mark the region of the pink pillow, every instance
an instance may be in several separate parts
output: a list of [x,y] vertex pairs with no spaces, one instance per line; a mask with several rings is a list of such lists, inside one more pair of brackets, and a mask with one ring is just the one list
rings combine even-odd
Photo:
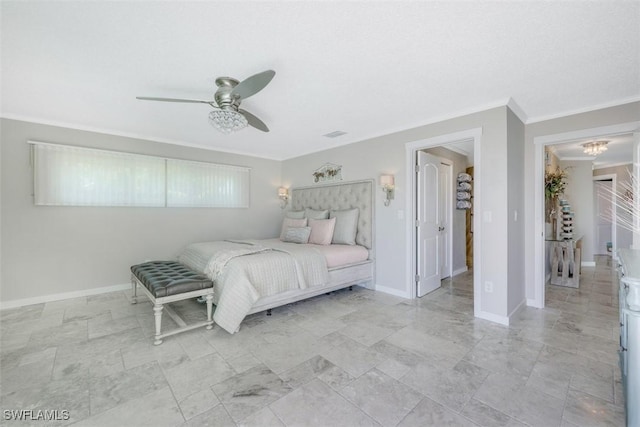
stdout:
[[294,228],[303,227],[307,226],[307,220],[306,218],[300,219],[284,218],[282,225],[281,231],[280,240],[284,240],[287,228]]
[[309,219],[308,224],[311,228],[311,232],[308,243],[316,244],[321,245],[327,245],[331,244],[336,221],[336,218],[329,219],[323,219],[319,220]]

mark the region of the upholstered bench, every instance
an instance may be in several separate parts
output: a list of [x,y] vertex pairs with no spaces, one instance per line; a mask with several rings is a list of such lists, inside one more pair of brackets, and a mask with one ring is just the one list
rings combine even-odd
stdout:
[[[132,277],[132,304],[137,303],[137,288],[139,284],[154,305],[155,325],[155,338],[154,345],[162,344],[162,338],[204,326],[208,329],[212,329],[213,325],[212,314],[213,292],[213,282],[207,277],[175,261],[152,261],[136,265],[131,267]],[[163,305],[173,302],[201,296],[205,296],[207,311],[207,320],[193,324],[187,325],[181,317],[167,305],[166,312],[178,323],[179,328],[163,334],[161,332]]]

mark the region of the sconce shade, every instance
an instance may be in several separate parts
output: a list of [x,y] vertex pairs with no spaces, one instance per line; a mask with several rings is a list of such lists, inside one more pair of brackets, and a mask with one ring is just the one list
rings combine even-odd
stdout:
[[280,187],[278,190],[278,197],[283,198],[288,198],[288,189],[284,187]]
[[393,187],[394,185],[394,176],[392,175],[381,175],[380,178],[380,185],[383,187]]

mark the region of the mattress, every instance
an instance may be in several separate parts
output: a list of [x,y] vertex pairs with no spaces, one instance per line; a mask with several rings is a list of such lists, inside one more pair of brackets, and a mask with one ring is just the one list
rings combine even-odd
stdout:
[[316,245],[310,244],[309,246],[313,247],[322,253],[325,258],[329,269],[343,266],[360,262],[367,260],[369,256],[369,252],[365,247],[357,245]]

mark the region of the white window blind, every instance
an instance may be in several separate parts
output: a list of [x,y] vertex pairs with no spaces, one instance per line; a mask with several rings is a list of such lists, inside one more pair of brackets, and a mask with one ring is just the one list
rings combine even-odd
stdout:
[[79,206],[214,207],[249,207],[249,168],[238,167],[199,162],[193,162],[127,153],[54,144],[30,142],[34,147],[34,204],[39,205]]
[[226,207],[245,208],[249,207],[249,185],[250,179],[249,168],[190,161],[167,159],[167,206],[172,207]]

